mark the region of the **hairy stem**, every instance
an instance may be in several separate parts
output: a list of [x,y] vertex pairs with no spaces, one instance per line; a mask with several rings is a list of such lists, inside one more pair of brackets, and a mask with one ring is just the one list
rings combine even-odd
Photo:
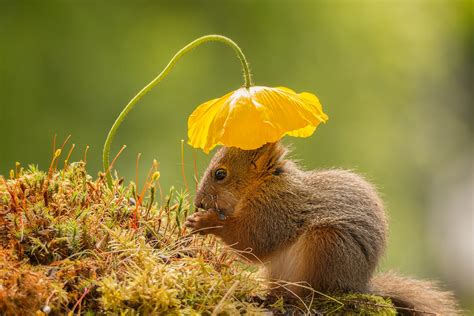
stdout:
[[244,83],[246,88],[249,88],[252,84],[252,79],[248,63],[242,51],[238,45],[230,39],[224,36],[218,35],[206,35],[195,40],[190,43],[177,52],[159,75],[155,78],[132,98],[119,115],[110,130],[106,139],[103,150],[103,167],[106,174],[107,183],[110,188],[112,185],[112,178],[110,173],[109,154],[111,145],[114,137],[119,127],[128,114],[139,100],[156,85],[163,80],[175,65],[180,58],[198,46],[206,42],[215,41],[224,43],[234,49],[241,63],[244,75]]

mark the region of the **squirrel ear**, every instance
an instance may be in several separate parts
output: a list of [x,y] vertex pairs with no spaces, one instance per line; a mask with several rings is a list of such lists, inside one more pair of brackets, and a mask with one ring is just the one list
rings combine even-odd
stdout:
[[288,150],[279,142],[274,143],[268,143],[256,150],[254,158],[252,160],[252,166],[257,170],[263,172],[267,171],[272,174],[276,169],[282,166],[283,160]]

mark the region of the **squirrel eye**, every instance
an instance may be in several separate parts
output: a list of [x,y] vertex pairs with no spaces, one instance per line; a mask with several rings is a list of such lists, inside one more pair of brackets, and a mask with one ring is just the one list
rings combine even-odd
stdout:
[[215,179],[218,180],[223,180],[227,175],[227,171],[225,169],[221,168],[220,168],[215,171]]

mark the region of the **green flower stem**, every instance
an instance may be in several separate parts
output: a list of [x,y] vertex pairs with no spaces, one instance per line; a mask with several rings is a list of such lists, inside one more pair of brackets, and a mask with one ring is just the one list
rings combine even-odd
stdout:
[[155,86],[164,79],[181,57],[203,43],[213,41],[221,42],[233,48],[237,55],[241,63],[244,75],[244,82],[246,89],[253,85],[248,63],[240,47],[233,41],[225,36],[217,35],[206,35],[195,40],[190,43],[177,52],[160,74],[133,97],[125,107],[115,121],[109,132],[103,148],[103,167],[106,174],[107,185],[112,188],[112,178],[110,173],[109,154],[111,145],[114,137],[119,127],[130,111],[141,98]]

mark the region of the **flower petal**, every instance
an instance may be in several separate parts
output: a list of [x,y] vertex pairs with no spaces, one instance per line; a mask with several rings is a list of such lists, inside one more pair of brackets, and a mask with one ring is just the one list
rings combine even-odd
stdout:
[[209,152],[212,148],[219,144],[231,147],[238,147],[244,149],[256,149],[269,142],[276,142],[285,135],[300,137],[309,137],[321,122],[326,122],[329,117],[322,111],[322,107],[317,97],[310,93],[305,92],[298,94],[292,90],[284,87],[275,88],[263,87],[252,87],[248,89],[243,88],[227,94],[223,97],[211,100],[200,105],[190,116],[188,122],[188,130],[189,144],[194,147],[202,148],[205,152]]
[[303,138],[308,137],[312,135],[316,129],[316,126],[309,125],[305,127],[300,129],[288,132],[285,134],[287,135],[295,137],[301,137]]

